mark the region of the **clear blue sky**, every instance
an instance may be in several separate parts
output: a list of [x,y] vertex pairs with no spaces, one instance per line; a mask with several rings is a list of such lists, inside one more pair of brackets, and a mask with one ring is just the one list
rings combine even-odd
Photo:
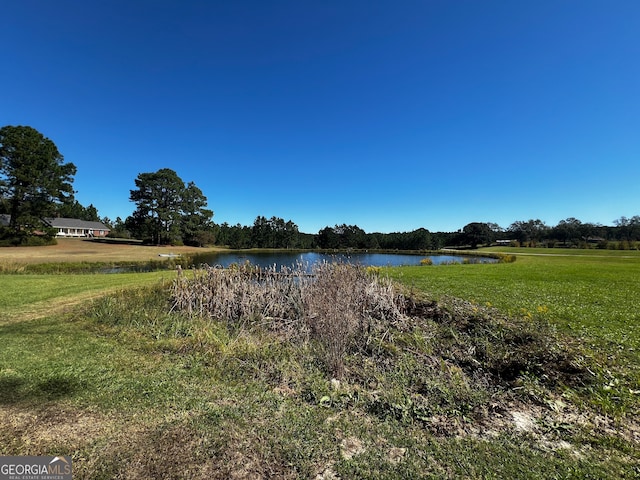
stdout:
[[356,224],[368,232],[406,231],[421,227],[434,231],[454,231],[473,221],[494,222],[506,228],[516,220],[540,219],[550,225],[569,217],[610,226],[617,217],[640,215],[640,1],[544,0],[332,1],[24,0],[2,3],[0,38],[0,125],[30,125],[55,142],[65,159],[78,167],[74,184],[80,204],[96,206],[101,216],[126,218],[136,207],[128,199],[138,173],[173,168],[185,182],[194,181],[207,197],[217,223],[251,225],[258,214],[294,220],[303,232],[315,233],[326,225]]

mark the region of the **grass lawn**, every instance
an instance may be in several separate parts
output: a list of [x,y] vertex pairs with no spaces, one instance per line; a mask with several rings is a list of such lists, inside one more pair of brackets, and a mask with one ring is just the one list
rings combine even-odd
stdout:
[[467,331],[439,320],[385,331],[375,338],[374,358],[357,352],[348,358],[352,376],[333,385],[312,351],[248,324],[231,330],[223,323],[188,318],[169,310],[165,289],[155,286],[173,279],[174,273],[54,275],[0,274],[0,455],[72,454],[75,478],[435,478],[631,478],[639,474],[640,438],[639,318],[637,308],[640,255],[629,252],[576,252],[571,256],[522,255],[512,264],[405,267],[390,269],[389,274],[421,296],[447,302],[450,296],[472,301],[469,325],[506,314],[558,328],[560,335],[552,338],[551,349],[577,348],[593,378],[585,387],[557,385],[537,375],[524,375],[495,387],[465,373],[452,356],[442,355],[442,341],[459,350]]
[[640,311],[637,304],[640,292],[640,252],[595,250],[539,249],[508,249],[492,248],[487,250],[519,254],[516,262],[486,265],[450,265],[445,268],[419,267],[406,267],[391,269],[390,275],[410,288],[433,299],[440,300],[448,296],[463,298],[482,306],[490,306],[510,315],[528,318],[543,318],[562,331],[577,339],[598,358],[599,374],[610,381],[603,380],[603,387],[591,398],[608,410],[626,412],[629,408],[636,414],[640,414],[640,397],[635,392],[640,389]]
[[[640,298],[640,252],[626,252],[591,250],[539,249],[522,249],[526,254],[519,254],[517,262],[477,266],[473,265],[451,265],[444,268],[405,267],[390,270],[392,277],[417,290],[437,299],[447,295],[463,298],[482,305],[489,304],[511,315],[542,315],[564,330],[583,333],[591,337],[608,340],[635,350],[640,349],[640,312],[636,298]],[[567,255],[574,252],[578,255]]]
[[103,295],[107,292],[152,282],[172,279],[176,276],[171,270],[145,273],[97,274],[78,275],[74,274],[48,275],[0,275],[0,324],[15,320],[23,320],[48,315]]

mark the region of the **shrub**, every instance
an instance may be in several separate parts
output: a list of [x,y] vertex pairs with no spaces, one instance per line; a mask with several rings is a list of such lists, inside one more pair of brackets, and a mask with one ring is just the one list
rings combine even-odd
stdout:
[[44,246],[57,244],[55,237],[55,235],[48,231],[40,235],[36,235],[30,232],[22,231],[17,232],[9,228],[0,228],[0,246]]

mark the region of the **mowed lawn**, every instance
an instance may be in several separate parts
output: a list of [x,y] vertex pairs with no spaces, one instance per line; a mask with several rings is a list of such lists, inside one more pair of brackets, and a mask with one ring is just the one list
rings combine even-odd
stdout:
[[112,291],[175,278],[175,273],[170,271],[158,271],[146,273],[92,274],[64,274],[54,275],[32,274],[8,274],[0,275],[0,324],[15,320],[24,320],[32,318],[48,316]]
[[435,299],[447,296],[463,298],[483,306],[489,305],[511,315],[541,316],[556,324],[561,329],[595,338],[609,341],[637,350],[640,346],[640,252],[616,252],[588,250],[538,249],[518,249],[517,262],[486,265],[457,265],[395,268],[390,270],[391,276],[417,291]]

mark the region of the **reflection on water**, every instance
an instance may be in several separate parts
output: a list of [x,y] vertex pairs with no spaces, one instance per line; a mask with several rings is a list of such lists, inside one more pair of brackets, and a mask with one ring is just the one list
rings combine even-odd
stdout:
[[426,256],[422,255],[400,254],[370,253],[334,254],[311,252],[298,252],[294,253],[284,252],[221,252],[198,256],[195,260],[195,264],[207,264],[213,266],[227,267],[232,264],[242,264],[247,262],[263,268],[275,266],[278,270],[284,267],[293,268],[299,265],[310,266],[317,263],[326,262],[330,263],[339,262],[356,264],[366,266],[403,266],[420,265],[420,261],[429,257],[435,265],[450,263],[462,263],[466,261],[476,263],[494,263],[498,261],[494,258],[447,255],[432,255]]

